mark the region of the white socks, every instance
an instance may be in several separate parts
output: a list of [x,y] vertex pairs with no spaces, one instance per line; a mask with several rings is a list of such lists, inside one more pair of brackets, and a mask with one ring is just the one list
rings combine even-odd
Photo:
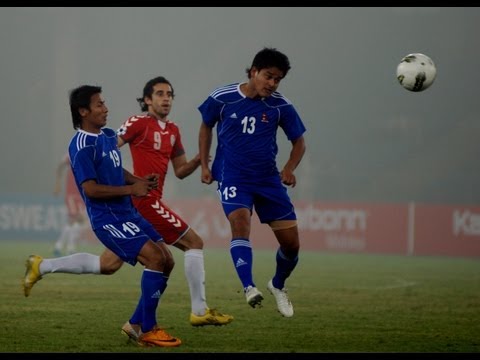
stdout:
[[205,291],[205,274],[204,265],[203,250],[199,249],[189,249],[184,254],[184,258],[185,274],[189,287],[191,299],[191,307],[194,314],[199,316],[204,315],[207,307]]
[[[200,316],[205,314],[205,311],[208,306],[206,302],[205,285],[205,276],[203,250],[197,249],[192,249],[184,252],[184,257],[185,275],[189,286],[191,301],[191,309],[194,314]],[[86,274],[100,274],[100,256],[87,253],[78,253],[70,255],[56,258],[43,259],[40,265],[40,274],[57,273]]]
[[100,274],[100,258],[99,256],[87,253],[78,253],[58,258],[43,259],[39,268],[41,275],[54,272],[61,273],[84,274]]

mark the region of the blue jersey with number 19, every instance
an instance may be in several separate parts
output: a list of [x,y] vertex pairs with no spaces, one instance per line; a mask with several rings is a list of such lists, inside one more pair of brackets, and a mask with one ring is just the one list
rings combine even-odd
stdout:
[[93,230],[100,228],[106,223],[122,221],[124,219],[130,219],[133,215],[137,216],[138,213],[134,207],[130,196],[121,196],[107,201],[89,198],[85,195],[81,184],[88,180],[94,180],[99,184],[117,186],[121,186],[125,185],[125,181],[121,158],[119,150],[117,146],[117,138],[116,133],[113,129],[107,128],[103,128],[100,134],[90,133],[82,130],[78,130],[71,140],[69,146],[69,154],[76,183],[86,205],[86,209],[90,219]]
[[212,128],[217,124],[217,135],[218,143],[214,161],[212,167],[212,175],[214,179],[220,182],[226,179],[234,179],[267,177],[278,173],[276,158],[278,151],[276,139],[278,126],[282,129],[290,141],[297,139],[307,130],[295,109],[289,100],[276,91],[266,98],[248,98],[240,90],[240,82],[215,89],[210,95],[198,108],[202,115],[203,123]]

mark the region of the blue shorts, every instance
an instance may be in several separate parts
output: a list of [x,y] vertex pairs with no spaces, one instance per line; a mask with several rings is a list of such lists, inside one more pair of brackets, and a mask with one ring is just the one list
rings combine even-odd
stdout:
[[288,195],[286,186],[281,183],[281,179],[278,175],[274,175],[267,178],[251,180],[228,179],[218,183],[218,187],[217,191],[220,198],[224,212],[227,217],[233,211],[239,208],[248,208],[252,212],[254,208],[261,223],[269,223],[276,220],[296,220],[296,216],[294,207]]
[[149,222],[140,216],[129,217],[128,220],[116,220],[104,225],[100,228],[97,228],[94,232],[103,245],[109,249],[122,259],[123,261],[132,265],[133,267],[137,262],[137,257],[145,243],[150,239],[156,242],[164,240],[162,238]]

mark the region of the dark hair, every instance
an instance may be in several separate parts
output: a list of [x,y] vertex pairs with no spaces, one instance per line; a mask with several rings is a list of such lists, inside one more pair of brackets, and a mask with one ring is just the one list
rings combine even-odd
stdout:
[[283,72],[283,77],[285,77],[290,69],[291,68],[289,60],[287,56],[275,48],[269,48],[265,47],[256,54],[250,67],[246,69],[247,74],[249,79],[251,76],[250,72],[254,66],[258,71],[259,71],[265,68],[269,68],[274,67],[278,68],[279,70]]
[[167,84],[171,87],[172,93],[172,98],[176,97],[175,96],[173,87],[170,82],[166,78],[162,76],[158,76],[158,77],[152,79],[147,82],[144,87],[143,92],[143,96],[139,98],[136,99],[140,106],[142,112],[143,111],[147,111],[148,109],[148,105],[144,102],[145,97],[151,98],[153,93],[153,89],[155,85],[163,83]]
[[71,112],[73,126],[74,130],[80,128],[82,119],[79,112],[79,108],[83,108],[90,109],[91,97],[94,95],[102,92],[102,88],[100,86],[82,85],[70,91],[69,96],[69,100]]

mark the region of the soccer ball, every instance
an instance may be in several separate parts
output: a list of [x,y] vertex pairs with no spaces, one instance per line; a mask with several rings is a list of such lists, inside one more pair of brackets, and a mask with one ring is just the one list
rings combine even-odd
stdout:
[[418,92],[422,91],[430,87],[436,78],[436,66],[429,56],[419,53],[412,53],[403,58],[397,67],[397,79],[402,86],[409,91]]

